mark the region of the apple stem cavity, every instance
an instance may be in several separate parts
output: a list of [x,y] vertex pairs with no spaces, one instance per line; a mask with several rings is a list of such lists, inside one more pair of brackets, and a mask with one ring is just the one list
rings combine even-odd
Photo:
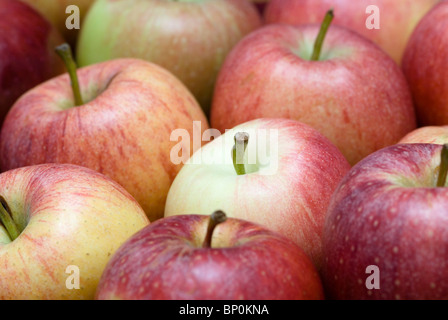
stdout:
[[440,166],[437,183],[437,187],[444,187],[446,183],[447,176],[448,170],[448,144],[444,144],[442,148],[441,155],[441,159]]
[[318,35],[314,44],[314,47],[313,52],[311,57],[311,61],[318,61],[320,57],[321,53],[321,51],[325,37],[329,28],[334,17],[334,13],[332,9],[327,12],[323,21]]
[[227,218],[226,214],[222,211],[218,210],[219,211],[215,211],[210,217],[209,220],[206,234],[202,247],[205,248],[211,248],[211,245],[213,233],[217,225],[226,221],[228,219]]
[[12,214],[8,204],[7,203],[3,196],[0,196],[0,221],[6,229],[7,232],[11,240],[12,241],[16,239],[20,234],[19,228],[18,227],[14,221],[12,217]]
[[236,132],[234,139],[235,143],[232,149],[232,154],[233,164],[237,175],[242,175],[246,174],[246,172],[244,162],[244,155],[248,144],[249,138],[249,134],[245,132],[238,132],[237,134]]
[[76,107],[84,104],[82,99],[77,73],[77,66],[75,61],[73,58],[72,51],[70,45],[64,42],[64,44],[57,46],[55,50],[56,52],[61,58],[65,64],[67,70],[70,77],[72,89],[74,96]]

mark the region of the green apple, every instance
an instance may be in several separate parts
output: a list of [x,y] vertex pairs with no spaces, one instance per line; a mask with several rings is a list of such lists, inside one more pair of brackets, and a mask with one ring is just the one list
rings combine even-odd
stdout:
[[141,58],[158,64],[170,71],[182,81],[193,94],[207,113],[209,109],[216,77],[226,55],[241,38],[261,25],[261,18],[254,5],[245,0],[184,0],[180,1],[164,0],[98,0],[91,8],[82,27],[77,52],[79,65],[83,66],[115,58],[126,57]]

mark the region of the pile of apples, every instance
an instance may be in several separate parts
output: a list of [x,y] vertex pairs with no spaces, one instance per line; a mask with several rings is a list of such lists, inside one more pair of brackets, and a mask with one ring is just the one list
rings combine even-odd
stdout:
[[[448,299],[448,77],[448,0],[99,0],[0,0],[0,299],[298,300],[305,299]],[[76,5],[81,23],[80,29],[68,29],[66,22],[71,5]]]

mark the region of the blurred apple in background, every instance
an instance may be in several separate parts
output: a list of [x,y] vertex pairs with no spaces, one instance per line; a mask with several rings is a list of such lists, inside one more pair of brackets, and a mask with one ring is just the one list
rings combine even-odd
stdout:
[[80,27],[82,22],[90,7],[94,2],[94,0],[20,0],[25,2],[33,7],[43,15],[61,34],[68,43],[75,48],[77,39],[79,33],[79,29],[68,29],[66,26],[66,20],[70,17],[73,12],[72,11],[66,12],[68,7],[75,4],[79,9]]
[[[187,214],[203,214],[207,215],[216,210],[223,210],[229,217],[240,218],[261,224],[287,237],[303,248],[318,269],[321,262],[321,239],[325,214],[329,200],[338,183],[351,167],[338,149],[326,138],[316,130],[304,124],[289,119],[257,119],[238,126],[211,141],[196,152],[187,162],[176,177],[169,191],[164,216]],[[239,161],[232,156],[232,150],[235,143],[234,138],[237,133],[249,134],[245,159]]]
[[263,14],[267,4],[270,0],[250,0],[251,2],[255,4],[260,13]]
[[[320,32],[318,24],[303,26],[279,25],[269,25],[255,31],[241,40],[227,57],[218,77],[215,89],[210,121],[212,127],[222,131],[256,118],[282,117],[296,120],[306,123],[319,130],[337,146],[352,165],[374,151],[395,143],[406,134],[416,128],[415,114],[409,87],[401,70],[395,62],[377,46],[354,32],[339,26],[330,26],[326,35],[319,41],[315,41]],[[321,31],[328,27],[328,13],[322,26]]]
[[258,225],[242,220],[230,218],[226,220],[224,212],[216,212],[210,217],[203,215],[186,215],[164,218],[143,229],[124,244],[111,259],[102,276],[96,295],[96,299],[151,300],[302,300],[309,299],[317,300],[324,298],[320,278],[315,268],[303,251],[291,241]]
[[378,299],[427,300],[446,299],[448,295],[448,206],[448,192],[446,180],[446,171],[448,167],[448,149],[440,145],[430,144],[403,144],[385,148],[369,156],[353,168],[344,178],[335,192],[328,210],[323,239],[324,257],[322,276],[326,294],[328,299]]
[[83,25],[78,44],[78,56],[80,65],[83,66],[115,58],[126,57],[139,58],[153,62],[169,70],[187,86],[208,114],[216,76],[226,55],[241,38],[261,25],[261,18],[254,5],[246,0],[204,0],[182,1],[160,0],[98,0],[91,8]]
[[[296,24],[319,23],[327,10],[333,8],[336,13],[334,24],[346,27],[355,31],[374,42],[384,50],[400,65],[402,57],[408,40],[415,27],[423,16],[441,0],[327,0],[271,0],[265,10],[265,14],[264,18],[266,23],[279,23]],[[376,6],[379,10],[379,14],[377,20],[379,29],[369,29],[366,25],[366,21],[369,26],[373,23],[370,18],[374,12],[368,7],[372,5]]]
[[[22,168],[5,172],[0,175],[0,196],[1,200],[0,219],[0,300],[45,299],[53,300],[72,299],[93,299],[97,285],[107,262],[116,250],[135,233],[149,224],[147,217],[136,201],[120,185],[101,174],[86,168],[70,165],[47,164]],[[70,290],[70,285],[76,286]],[[69,280],[70,275],[75,276]]]
[[37,12],[28,5],[16,0],[0,0],[0,126],[3,121],[5,116],[14,103],[23,93],[42,82],[65,71],[64,66],[58,57],[54,52],[53,48],[63,41],[61,35]]
[[398,142],[400,143],[421,143],[444,144],[448,143],[448,126],[424,126],[426,127],[421,127],[409,133]]
[[403,61],[403,69],[411,88],[416,108],[418,122],[420,126],[444,125],[448,125],[448,82],[446,77],[448,70],[448,1],[443,1],[424,17],[415,30],[407,46]]
[[[6,118],[0,137],[0,166],[2,171],[34,164],[47,163],[70,163],[85,166],[105,174],[124,186],[138,201],[152,221],[163,216],[167,192],[182,164],[174,164],[170,158],[170,151],[177,143],[169,140],[174,129],[185,129],[192,139],[194,129],[200,133],[208,128],[207,120],[195,99],[182,83],[169,72],[152,63],[135,59],[118,59],[83,68],[78,71],[81,96],[84,101],[77,103],[67,74],[53,79],[29,91],[18,100]],[[193,142],[183,140],[183,148],[193,151]]]

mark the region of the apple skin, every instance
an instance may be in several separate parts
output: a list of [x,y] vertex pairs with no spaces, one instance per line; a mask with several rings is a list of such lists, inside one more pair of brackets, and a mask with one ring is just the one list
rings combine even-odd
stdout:
[[60,59],[55,53],[53,48],[63,42],[61,35],[38,13],[28,5],[14,0],[0,0],[0,41],[1,45],[0,52],[0,125],[1,125],[7,113],[17,99],[28,90],[50,78],[64,72],[64,67]]
[[448,124],[448,83],[446,80],[446,70],[448,70],[448,35],[446,31],[448,27],[448,1],[443,1],[432,10],[424,17],[416,28],[409,41],[403,60],[403,71],[409,83],[414,99],[418,122],[420,126],[438,126]]
[[94,0],[21,0],[22,1],[30,5],[34,8],[52,24],[72,47],[76,47],[77,38],[79,33],[79,29],[68,29],[66,26],[66,21],[72,13],[66,13],[66,8],[71,5],[75,5],[79,8],[80,16],[80,24],[82,25],[83,20]]
[[196,98],[207,114],[209,111],[216,77],[225,57],[231,49],[242,37],[261,26],[261,16],[253,4],[245,0],[207,0],[185,1],[149,0],[98,0],[91,8],[82,28],[78,45],[78,57],[81,66],[121,57],[132,57],[151,61],[169,70],[184,83]]
[[398,142],[400,143],[425,143],[440,144],[442,145],[448,143],[448,126],[424,126],[426,127],[421,127],[409,133]]
[[[183,163],[176,165],[170,161],[170,150],[177,143],[170,141],[171,132],[176,129],[183,128],[193,137],[193,121],[201,121],[201,127],[196,130],[206,130],[208,126],[207,120],[200,107],[191,94],[180,81],[167,71],[152,63],[135,59],[118,59],[78,69],[78,75],[81,89],[85,104],[74,108],[73,95],[68,74],[57,77],[29,91],[18,100],[6,118],[0,136],[0,169],[4,171],[24,166],[45,163],[70,163],[87,167],[105,174],[125,187],[144,209],[151,221],[163,217],[166,197],[170,185]],[[190,143],[191,154],[193,150],[193,143]]]
[[128,300],[294,300],[320,300],[324,298],[322,286],[318,273],[305,253],[297,245],[280,235],[258,225],[242,220],[230,218],[216,227],[212,240],[211,248],[203,248],[202,244],[207,228],[209,217],[202,215],[180,215],[159,220],[139,232],[128,240],[113,256],[105,269],[96,293],[96,299],[101,300],[115,299]]
[[[186,163],[176,177],[169,191],[165,209],[165,217],[182,214],[208,214],[217,210],[222,210],[230,217],[239,218],[261,224],[285,236],[300,246],[312,260],[316,268],[320,268],[322,255],[321,240],[326,211],[331,195],[344,175],[348,172],[350,166],[338,149],[327,139],[316,130],[307,125],[289,119],[257,119],[238,126],[210,142],[197,151]],[[260,131],[278,130],[278,142],[269,143],[267,147],[278,151],[278,167],[272,171],[272,165],[276,159],[272,160],[269,165],[262,166],[257,162],[258,169],[253,170],[244,175],[238,176],[233,166],[230,154],[235,133]],[[263,148],[263,146],[255,141],[255,148]],[[253,147],[254,142],[249,138],[249,147]],[[202,159],[212,159],[213,161],[204,160],[203,164],[198,163]]]
[[[335,13],[334,24],[342,26],[350,29],[373,41],[378,45],[386,52],[400,65],[408,41],[414,29],[422,17],[441,0],[325,0],[272,0],[265,9],[264,14],[265,23],[307,24],[312,23],[321,23],[326,12],[332,7]],[[368,29],[366,26],[366,21],[372,13],[366,13],[366,8],[371,5],[376,5],[380,11],[380,29]]]
[[[448,188],[435,188],[442,146],[433,144],[403,144],[385,148],[371,155],[352,168],[342,181],[333,196],[328,210],[323,239],[325,261],[321,272],[327,298],[344,300],[380,299],[384,300],[399,299],[407,300],[416,299],[421,300],[444,299],[448,298],[448,270],[446,266],[448,247],[448,210],[446,205],[448,197]],[[380,289],[367,289],[365,284],[368,276],[365,269],[370,265],[376,265],[379,269]]]
[[211,126],[221,131],[256,118],[282,117],[297,120],[310,125],[320,131],[336,145],[352,165],[374,151],[395,143],[406,134],[416,128],[416,122],[411,93],[402,72],[395,62],[374,44],[351,31],[337,26],[331,26],[326,36],[320,61],[310,61],[311,52],[319,29],[318,25],[297,26],[283,25],[268,25],[252,33],[239,42],[228,56],[220,72],[216,85],[210,119]]
[[[103,175],[87,168],[65,164],[45,164],[11,170],[0,175],[0,193],[7,201],[13,213],[13,219],[24,228],[18,238],[10,242],[4,228],[0,225],[0,264],[0,300],[18,300],[33,299],[64,300],[93,299],[98,283],[106,264],[114,252],[131,236],[149,224],[145,213],[135,200],[120,185]],[[66,273],[66,268],[71,265],[79,267],[80,289],[67,290],[66,281],[70,274]]]

